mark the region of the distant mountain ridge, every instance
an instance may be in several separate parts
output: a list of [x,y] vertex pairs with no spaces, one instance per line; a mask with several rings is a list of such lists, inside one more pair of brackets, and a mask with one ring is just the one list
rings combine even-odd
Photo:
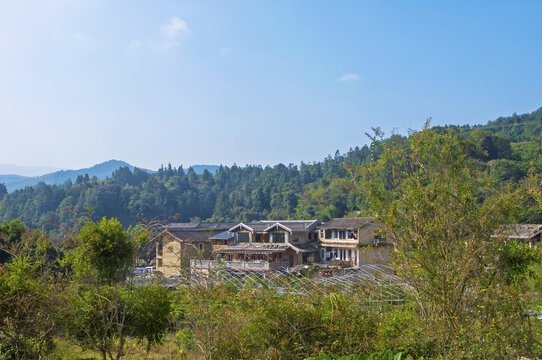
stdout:
[[5,174],[16,175],[26,177],[30,177],[39,176],[51,173],[56,171],[63,170],[60,168],[49,167],[43,166],[22,166],[11,164],[0,164],[0,174]]
[[[101,180],[103,180],[112,175],[114,171],[122,167],[128,167],[132,172],[135,167],[123,161],[115,160],[111,160],[97,164],[92,167],[74,170],[62,170],[39,176],[31,177],[16,175],[0,175],[0,182],[6,185],[8,192],[10,192],[30,186],[34,186],[41,182],[49,185],[62,184],[69,180],[70,181],[74,182],[79,175],[83,176],[87,173],[90,178],[95,177]],[[147,172],[153,172],[153,171],[142,169]]]
[[[58,185],[63,184],[68,180],[74,182],[78,176],[83,176],[87,173],[90,179],[94,177],[103,180],[111,176],[113,172],[122,167],[126,167],[133,171],[135,167],[128,163],[118,160],[110,160],[105,162],[97,164],[91,167],[74,170],[61,170],[38,176],[25,176],[17,174],[0,174],[0,183],[5,185],[8,192],[12,192],[16,190],[23,189],[28,186],[34,186],[41,182],[50,185]],[[206,170],[214,175],[221,166],[215,165],[191,165],[196,174],[200,175]],[[23,168],[11,164],[9,169]],[[139,168],[148,173],[154,173],[155,171]],[[0,171],[3,169],[0,166]]]

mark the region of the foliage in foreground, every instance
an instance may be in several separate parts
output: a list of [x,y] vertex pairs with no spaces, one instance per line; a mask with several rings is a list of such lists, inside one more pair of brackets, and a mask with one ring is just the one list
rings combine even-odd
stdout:
[[423,131],[412,134],[406,144],[399,137],[380,143],[381,156],[367,168],[357,167],[358,186],[366,195],[370,209],[369,214],[376,215],[394,241],[393,265],[400,277],[411,286],[420,319],[429,330],[436,349],[440,349],[447,358],[510,358],[533,353],[539,344],[532,330],[532,321],[527,314],[532,303],[527,286],[530,267],[541,261],[540,250],[531,249],[516,240],[510,242],[503,232],[496,232],[502,224],[514,223],[528,201],[541,199],[540,177],[532,174],[518,186],[502,185],[481,171],[475,159],[469,156],[470,143],[457,137],[453,132],[438,134],[427,126]]
[[56,314],[51,310],[57,307],[57,298],[54,294],[54,285],[39,280],[37,266],[29,262],[28,258],[16,258],[13,263],[7,265],[5,269],[0,269],[0,359],[37,359],[52,349],[52,337],[55,326]]
[[[388,350],[382,353],[378,353],[353,355],[338,355],[333,353],[325,354],[321,354],[316,357],[307,358],[306,360],[397,360],[406,359],[402,357],[402,351],[395,354],[390,350]],[[412,359],[412,357],[407,357],[406,360]],[[423,357],[422,357],[417,360],[423,360]]]
[[[532,270],[540,270],[540,253],[520,243],[507,241],[504,236],[492,237],[498,225],[516,220],[526,203],[540,213],[540,175],[534,171],[518,186],[498,182],[480,167],[477,159],[469,155],[474,151],[471,145],[450,132],[440,133],[425,129],[407,140],[397,137],[375,144],[373,152],[381,154],[368,168],[358,168],[353,174],[359,185],[355,190],[364,194],[373,215],[377,214],[395,242],[394,265],[400,277],[411,286],[403,304],[394,306],[381,301],[377,306],[367,303],[367,292],[361,287],[348,293],[321,291],[312,296],[280,294],[270,289],[238,289],[213,283],[181,288],[173,294],[158,286],[135,288],[125,282],[133,260],[135,240],[115,219],[104,219],[97,223],[88,222],[77,236],[79,246],[63,256],[51,248],[51,242],[40,232],[23,233],[18,222],[2,224],[0,240],[20,257],[0,272],[0,344],[3,358],[12,359],[34,359],[49,351],[53,334],[99,352],[103,359],[119,359],[126,355],[126,344],[134,340],[145,341],[147,350],[164,339],[167,329],[175,331],[176,356],[211,359],[297,359],[326,354],[366,354],[389,350],[413,357],[455,359],[542,357],[541,324],[532,314],[541,291],[540,279],[529,278]],[[64,267],[59,268],[58,261],[61,257]]]

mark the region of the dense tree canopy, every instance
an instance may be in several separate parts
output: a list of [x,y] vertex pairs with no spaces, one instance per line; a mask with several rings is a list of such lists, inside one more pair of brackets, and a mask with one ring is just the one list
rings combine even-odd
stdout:
[[[188,221],[192,218],[217,221],[245,221],[268,218],[317,218],[321,220],[342,216],[359,209],[363,199],[359,192],[346,191],[340,180],[349,178],[348,168],[366,163],[372,152],[368,146],[352,149],[345,154],[336,153],[320,162],[269,166],[221,166],[214,175],[207,171],[198,176],[192,168],[186,169],[169,165],[159,169],[157,173],[150,174],[138,169],[119,168],[109,179],[99,180],[81,176],[73,183],[52,186],[41,184],[5,195],[0,187],[0,219],[10,220],[19,218],[33,228],[41,228],[52,234],[63,234],[69,229],[77,229],[77,218],[87,214],[89,207],[93,210],[92,219],[97,220],[105,216],[118,218],[123,225],[133,225],[145,219],[173,222]],[[451,131],[460,138],[469,141],[468,154],[477,161],[480,170],[488,173],[500,182],[514,182],[524,177],[531,167],[540,172],[542,164],[540,117],[542,113],[541,108],[534,113],[499,119],[484,126],[450,126],[433,128],[439,132]],[[526,211],[522,221],[542,221],[541,214]],[[380,150],[374,147],[372,157],[378,157]],[[397,139],[407,139],[396,135]]]

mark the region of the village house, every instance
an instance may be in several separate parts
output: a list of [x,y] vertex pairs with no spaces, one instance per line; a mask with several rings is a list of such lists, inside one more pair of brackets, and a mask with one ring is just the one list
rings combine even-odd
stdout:
[[273,220],[244,223],[240,223],[230,228],[223,237],[227,237],[228,244],[214,250],[214,258],[230,263],[229,267],[244,269],[249,268],[259,268],[263,269],[276,268],[284,268],[302,264],[310,264],[318,262],[318,237],[317,228],[321,223],[317,220]]
[[[380,264],[389,262],[392,243],[381,226],[372,218],[338,218],[322,223],[317,220],[270,220],[242,223],[177,223],[165,225],[162,232],[155,238],[156,246],[156,270],[167,276],[178,275],[183,267],[190,268],[195,271],[206,271],[215,267],[223,267],[235,270],[266,271],[277,269],[285,270],[298,265],[320,264],[344,264],[356,267],[367,264]],[[499,227],[493,238],[502,237],[523,242],[532,247],[541,246],[542,224],[516,224]]]
[[218,251],[226,248],[232,245],[234,245],[235,239],[235,233],[228,231],[224,231],[220,233],[210,237],[210,238],[212,249],[213,254]]
[[233,226],[235,223],[211,223],[195,222],[193,223],[176,223],[165,225],[163,231],[158,235],[154,239],[156,246],[156,271],[160,272],[166,276],[179,275],[181,267],[189,265],[190,259],[211,259],[213,250],[210,238],[223,232]]
[[492,238],[505,238],[528,244],[529,248],[537,247],[542,246],[541,238],[542,234],[542,224],[512,224],[510,225],[500,226],[496,231]]
[[344,262],[356,266],[367,264],[385,263],[389,262],[389,256],[391,249],[391,243],[382,228],[382,226],[375,222],[373,218],[335,218],[319,226],[320,257],[322,263]]

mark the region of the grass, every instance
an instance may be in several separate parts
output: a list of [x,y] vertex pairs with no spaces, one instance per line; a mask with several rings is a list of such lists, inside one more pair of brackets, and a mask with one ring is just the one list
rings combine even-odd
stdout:
[[[148,355],[146,352],[146,343],[139,343],[135,340],[129,339],[125,346],[125,356],[121,359],[126,360],[137,360],[141,359],[152,360],[169,360],[176,359],[199,360],[203,358],[196,354],[188,354],[181,357],[174,342],[174,334],[169,334],[166,338],[163,343],[152,347]],[[90,350],[85,350],[66,339],[56,338],[55,343],[56,347],[54,351],[48,358],[50,360],[102,360],[101,353]]]

